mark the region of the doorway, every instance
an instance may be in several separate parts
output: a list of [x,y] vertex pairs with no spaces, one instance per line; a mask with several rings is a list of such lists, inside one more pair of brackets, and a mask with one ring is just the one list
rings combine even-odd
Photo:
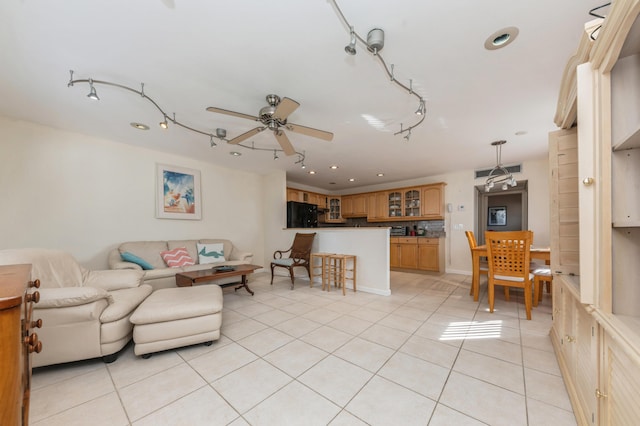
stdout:
[[476,217],[475,232],[477,243],[480,245],[485,244],[484,232],[488,230],[499,231],[528,230],[528,181],[518,181],[517,186],[504,190],[499,189],[486,192],[484,185],[479,185],[475,186],[476,195],[475,199]]

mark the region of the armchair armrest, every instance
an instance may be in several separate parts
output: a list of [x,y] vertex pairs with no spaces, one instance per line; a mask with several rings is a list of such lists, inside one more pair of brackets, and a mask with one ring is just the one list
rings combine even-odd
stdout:
[[40,299],[38,303],[34,305],[34,309],[60,308],[83,305],[89,304],[101,300],[105,300],[107,304],[113,303],[113,298],[106,290],[94,287],[64,287],[60,288],[47,288],[39,290],[40,295]]
[[145,274],[141,269],[137,270],[127,269],[116,269],[114,270],[97,270],[85,271],[83,283],[83,287],[93,287],[102,289],[108,291],[129,288],[139,287]]
[[290,252],[291,250],[291,248],[290,248],[286,250],[276,250],[273,255],[274,260],[275,259],[279,259],[283,258],[283,255]]

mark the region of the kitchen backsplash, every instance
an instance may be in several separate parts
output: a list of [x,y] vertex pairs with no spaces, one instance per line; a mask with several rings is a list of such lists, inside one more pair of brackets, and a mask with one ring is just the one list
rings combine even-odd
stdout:
[[368,222],[366,218],[352,218],[347,220],[344,224],[339,226],[352,227],[395,227],[397,226],[408,227],[409,231],[414,230],[424,229],[424,237],[436,238],[443,237],[446,235],[445,231],[444,220],[416,221],[381,222]]

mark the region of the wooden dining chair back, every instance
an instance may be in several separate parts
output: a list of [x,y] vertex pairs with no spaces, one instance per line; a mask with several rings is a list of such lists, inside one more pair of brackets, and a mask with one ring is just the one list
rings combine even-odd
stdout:
[[[294,269],[297,267],[304,267],[307,271],[308,276],[311,280],[310,263],[310,257],[312,246],[316,233],[296,233],[291,247],[286,250],[276,250],[273,256],[274,258],[271,263],[271,284],[273,284],[274,268],[279,267],[288,269],[291,280],[291,289],[294,289]],[[284,256],[288,253],[288,257]]]
[[[473,249],[477,246],[477,242],[473,231],[464,231],[467,238],[471,254],[472,262],[473,260]],[[488,275],[488,262],[481,260],[479,264],[479,275]],[[474,290],[472,285],[469,294],[472,295]]]
[[530,271],[530,248],[532,240],[532,231],[518,231],[496,232],[485,232],[485,237],[487,249],[489,270],[488,277],[488,295],[490,312],[494,312],[495,296],[495,286],[500,285],[506,288],[514,287],[523,289],[527,319],[531,320],[532,294],[532,285],[533,275]]

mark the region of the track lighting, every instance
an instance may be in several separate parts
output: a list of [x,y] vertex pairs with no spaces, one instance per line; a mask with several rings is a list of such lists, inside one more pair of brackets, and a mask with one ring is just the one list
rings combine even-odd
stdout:
[[[214,138],[226,141],[227,131],[223,128],[216,128],[214,134],[210,129],[204,130],[198,129],[177,121],[175,111],[172,119],[159,104],[145,93],[145,88],[144,83],[140,83],[140,89],[131,87],[117,83],[101,80],[93,80],[92,78],[78,79],[74,79],[74,71],[69,69],[70,77],[67,83],[67,87],[73,87],[77,83],[87,83],[90,87],[90,91],[87,97],[93,100],[99,100],[95,86],[98,85],[104,85],[118,88],[139,95],[144,99],[151,103],[162,115],[162,120],[158,125],[163,129],[168,129],[170,122],[177,127],[208,137],[212,148],[218,146]],[[258,151],[271,151],[271,148],[258,148],[254,146],[252,141],[251,146],[240,143],[234,145],[243,148]],[[149,130],[148,126],[132,121],[131,126],[137,129],[144,130]],[[301,163],[304,169],[305,152],[296,152],[294,153],[299,155],[299,161],[295,163]],[[278,152],[284,151],[276,149],[274,152],[274,159],[278,159]],[[239,152],[235,151],[229,155],[238,156],[243,155]]]
[[367,36],[367,40],[368,50],[376,56],[380,50],[381,51],[384,46],[384,30],[375,28],[369,31]]
[[415,114],[420,116],[425,114],[425,104],[423,99],[421,97],[419,106],[415,113]]
[[497,165],[490,171],[485,184],[485,192],[490,192],[496,183],[502,183],[501,188],[503,190],[508,190],[510,185],[512,187],[517,187],[517,181],[507,169],[501,164],[501,147],[507,142],[504,140],[500,140],[491,143],[491,145],[496,147],[496,155]]
[[93,84],[93,80],[91,79],[89,79],[90,89],[90,93],[86,96],[90,99],[95,100],[99,100],[96,90]]
[[350,33],[351,39],[349,45],[345,46],[345,51],[350,55],[354,55],[357,53],[356,50],[356,38],[353,26],[351,26],[350,29]]
[[409,140],[411,136],[411,129],[409,129],[407,134],[404,137],[405,140],[408,141],[409,141]]
[[274,152],[274,156],[273,158],[274,160],[278,160],[279,158],[277,154],[277,150],[272,151]]

